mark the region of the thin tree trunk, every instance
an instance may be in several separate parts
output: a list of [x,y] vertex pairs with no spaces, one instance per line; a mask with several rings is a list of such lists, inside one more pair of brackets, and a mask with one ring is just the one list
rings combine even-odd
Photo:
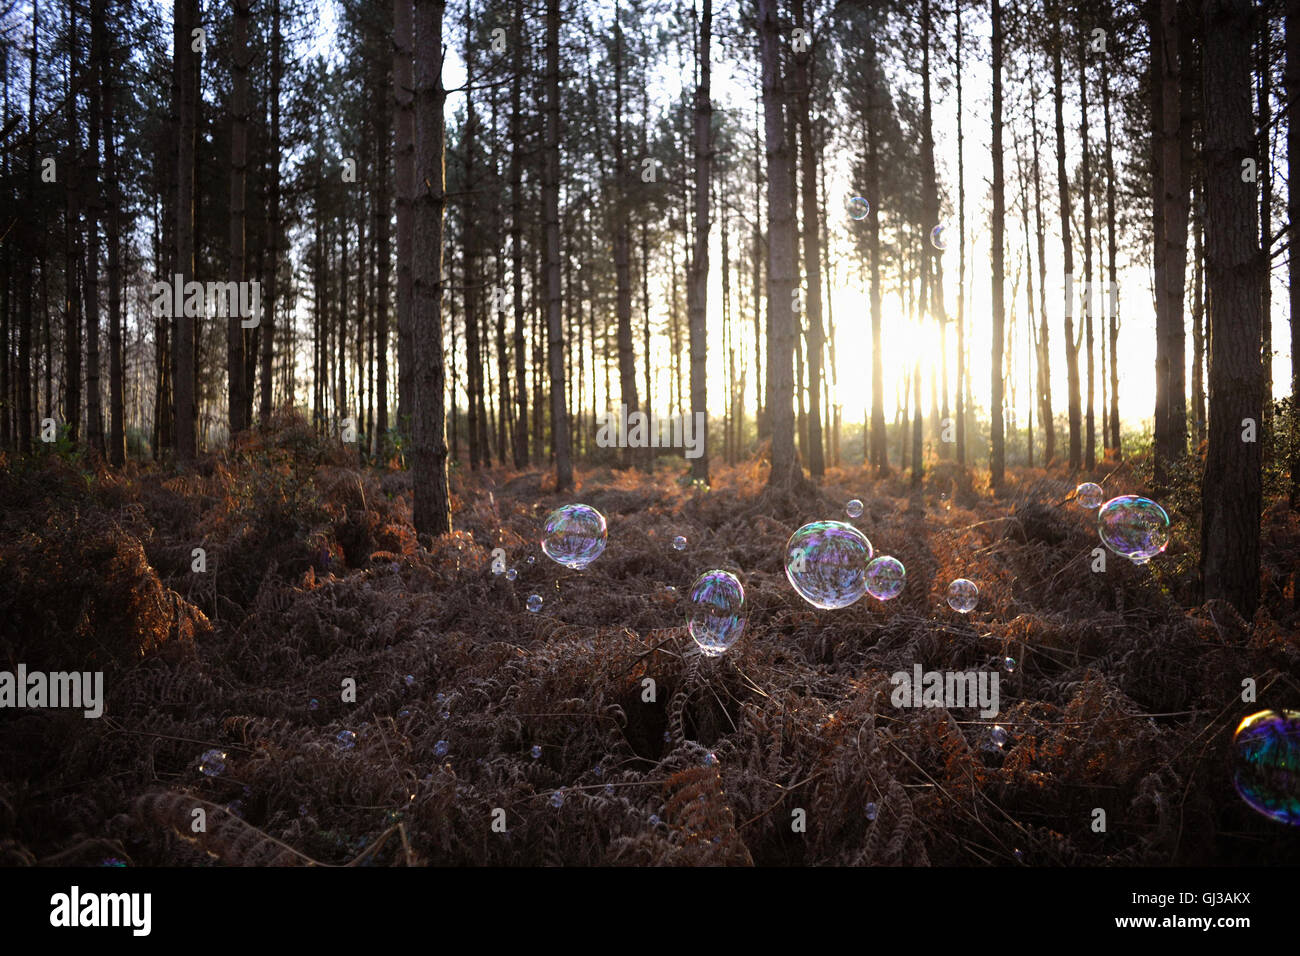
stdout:
[[1002,77],[1003,51],[1002,14],[1000,0],[991,0],[993,85],[992,90],[992,160],[993,164],[992,255],[992,306],[993,318],[991,364],[991,442],[990,477],[993,490],[999,490],[1004,482],[1005,460],[1003,405],[1004,383],[1002,373],[1004,345],[1004,253],[1005,207],[1002,144],[1003,100]]
[[413,206],[416,194],[415,161],[415,123],[413,89],[413,69],[412,0],[394,0],[393,84],[396,113],[395,136],[396,236],[397,281],[396,294],[396,314],[398,345],[398,399],[397,426],[402,433],[410,434],[413,410],[413,376],[415,365],[414,345],[412,337],[412,284]]
[[[1300,247],[1300,0],[1286,0],[1285,29],[1286,54],[1287,134],[1288,231],[1292,252],[1288,257],[1288,265],[1292,414],[1300,398],[1300,257],[1294,254]],[[1300,505],[1300,442],[1293,442],[1290,463],[1290,504],[1293,509]],[[1294,574],[1292,584],[1296,605],[1300,607],[1300,575]]]
[[1092,220],[1092,164],[1090,156],[1087,66],[1087,41],[1081,41],[1079,63],[1080,109],[1080,132],[1082,144],[1082,187],[1083,195],[1085,272],[1084,281],[1084,334],[1086,357],[1085,467],[1090,472],[1096,468],[1095,387],[1094,305]]
[[545,78],[546,110],[545,177],[543,187],[543,214],[545,235],[548,350],[553,449],[555,456],[557,493],[567,492],[573,485],[572,451],[569,420],[565,398],[565,344],[562,304],[559,207],[560,151],[560,51],[559,46],[560,0],[546,0],[546,74]]
[[[261,321],[260,419],[264,428],[268,427],[273,411],[274,390],[273,375],[275,348],[275,325],[279,270],[281,185],[280,178],[281,127],[280,100],[283,66],[283,40],[281,26],[281,0],[274,0],[272,10],[271,72],[270,102],[271,114],[269,175],[270,209],[266,226],[268,251],[267,284]],[[383,228],[386,237],[388,216],[386,143],[388,139],[387,123],[382,126],[380,179]],[[378,298],[381,315],[386,314],[387,284],[382,277],[387,271],[387,249],[382,249],[380,262],[382,288],[386,291]],[[383,384],[386,380],[386,352],[381,352],[380,372],[381,390],[380,431],[384,430],[385,410],[382,406]]]
[[[813,48],[811,44],[795,54],[795,82],[798,100],[797,113],[801,143],[803,235],[804,245],[805,278],[808,290],[807,310],[808,416],[807,460],[810,472],[816,478],[823,477],[825,469],[821,399],[825,342],[823,321],[821,224],[819,214],[817,170],[820,164],[821,147],[812,122]],[[812,33],[811,24],[806,21],[805,0],[794,0],[795,26]]]
[[[179,141],[177,154],[176,251],[176,272],[181,283],[193,279],[195,266],[194,234],[195,218],[195,162],[197,95],[197,68],[195,52],[191,48],[191,29],[198,21],[197,0],[175,0],[175,35],[179,128]],[[197,437],[195,321],[183,315],[174,317],[175,327],[173,387],[175,407],[171,422],[175,431],[177,460],[183,464],[195,459]]]
[[120,216],[121,198],[118,179],[114,122],[114,66],[108,43],[103,0],[97,0],[95,23],[99,33],[103,124],[102,130],[105,161],[105,183],[107,195],[106,233],[108,249],[108,279],[110,394],[110,436],[108,448],[109,460],[114,466],[121,467],[125,462],[126,450],[124,424],[125,412],[123,354],[123,322],[121,296]]
[[1063,255],[1064,330],[1067,371],[1069,440],[1069,466],[1072,472],[1079,468],[1082,461],[1080,391],[1078,358],[1073,319],[1073,250],[1070,217],[1070,191],[1067,173],[1063,110],[1063,51],[1064,39],[1061,26],[1062,11],[1058,4],[1053,7],[1052,17],[1055,24],[1053,51],[1053,96],[1055,116],[1057,171]]
[[[965,201],[962,63],[962,0],[955,0],[956,35],[955,44],[957,107],[959,253],[957,329],[957,363],[955,397],[955,434],[957,462],[964,468],[967,462],[966,431],[966,420],[967,408],[964,397],[964,383],[968,377],[965,355],[965,279],[966,257]],[[873,311],[873,329],[875,320]]]
[[694,247],[691,257],[688,293],[691,409],[694,421],[702,425],[698,436],[700,454],[691,461],[692,480],[709,482],[707,385],[707,304],[709,265],[709,242],[711,230],[709,195],[712,173],[712,106],[710,98],[710,45],[712,25],[712,0],[703,0],[699,26],[699,83],[695,92],[694,113],[695,162],[694,175]]
[[[245,240],[246,214],[245,206],[246,194],[248,72],[248,34],[249,0],[232,0],[234,25],[231,58],[232,90],[230,198],[229,249],[229,281],[240,284],[245,280],[246,263]],[[246,377],[246,343],[239,311],[232,303],[231,314],[227,321],[228,414],[232,444],[236,434],[248,428],[250,405]]]

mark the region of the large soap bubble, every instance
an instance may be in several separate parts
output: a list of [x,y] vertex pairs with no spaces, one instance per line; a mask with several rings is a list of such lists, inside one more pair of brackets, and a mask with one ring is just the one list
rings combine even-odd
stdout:
[[561,565],[579,570],[584,569],[604,552],[607,540],[606,520],[600,512],[586,504],[570,504],[552,511],[546,519],[541,544],[544,554]]
[[744,598],[743,587],[735,575],[723,570],[711,570],[700,576],[694,584],[689,595],[691,616],[688,629],[703,655],[711,657],[720,656],[738,640],[744,628],[742,613]]
[[1300,824],[1300,711],[1282,710],[1264,710],[1247,717],[1238,726],[1233,741],[1234,785],[1240,795],[1251,808],[1275,821],[1295,825]]
[[1164,509],[1152,500],[1134,495],[1125,495],[1111,499],[1101,506],[1098,513],[1098,530],[1102,543],[1113,552],[1130,559],[1136,564],[1145,564],[1155,555],[1164,551],[1170,540],[1170,520]]
[[824,520],[807,524],[797,530],[788,541],[785,556],[786,574],[795,590],[808,602],[822,609],[839,609],[853,604],[867,592],[867,566],[875,555],[871,543],[861,531],[843,522]]

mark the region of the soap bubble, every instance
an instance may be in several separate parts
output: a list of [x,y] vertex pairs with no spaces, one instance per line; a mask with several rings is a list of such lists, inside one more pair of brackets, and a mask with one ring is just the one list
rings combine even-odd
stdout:
[[527,597],[526,606],[529,612],[535,613],[539,612],[543,605],[543,599],[539,594],[534,594]]
[[862,502],[858,499],[851,499],[846,506],[846,514],[851,518],[859,518],[863,513],[864,508]]
[[578,570],[583,570],[604,552],[607,541],[606,519],[599,511],[584,504],[570,504],[552,511],[545,521],[541,546],[544,554],[561,565]]
[[226,754],[218,749],[211,749],[202,754],[199,767],[200,771],[207,776],[216,776],[222,774],[226,768],[225,761]]
[[870,210],[870,203],[864,197],[852,197],[847,204],[847,208],[850,218],[856,221],[862,221],[868,217]]
[[351,749],[355,746],[356,736],[354,732],[345,730],[340,732],[336,737],[336,740],[340,749]]
[[684,536],[678,535],[673,540],[672,547],[678,551],[683,551],[687,546],[687,540]]
[[533,745],[530,752],[532,759],[539,759],[542,753],[542,749],[540,745]]
[[1167,547],[1170,539],[1168,515],[1160,505],[1149,499],[1134,495],[1124,495],[1112,499],[1100,507],[1097,518],[1099,535],[1104,545],[1115,553],[1128,558],[1136,564],[1144,564]]
[[562,791],[555,791],[550,798],[550,805],[555,808],[559,808],[563,806],[564,800],[564,796]]
[[959,578],[950,583],[947,592],[947,602],[952,609],[960,613],[969,613],[977,606],[979,589],[975,583],[967,579]]
[[877,600],[886,601],[896,597],[902,592],[906,572],[903,564],[892,556],[882,555],[873,559],[867,566],[866,573],[868,593]]
[[1000,749],[1006,744],[1008,737],[1006,730],[999,725],[992,728],[991,735],[992,742]]
[[1293,825],[1300,825],[1300,711],[1286,710],[1264,710],[1242,719],[1234,735],[1233,743],[1234,787],[1252,809],[1273,820]]
[[655,814],[651,814],[648,821],[651,826],[657,826],[660,822],[660,818]]
[[415,679],[413,675],[409,674],[404,677],[404,683],[409,687],[414,685]]
[[526,564],[531,566],[535,564],[535,556],[530,555],[526,557]]
[[690,592],[691,612],[689,631],[704,656],[713,657],[721,655],[739,639],[744,627],[741,611],[744,600],[744,589],[736,576],[726,571],[713,570],[705,573],[696,580]]
[[445,756],[449,751],[449,742],[446,740],[440,740],[435,743],[434,752],[435,756],[440,758]]
[[317,699],[313,698],[309,702],[308,706],[310,710],[315,710],[319,708],[319,703]]
[[514,568],[510,568],[505,572],[505,576],[508,581],[513,581],[517,579],[518,575],[518,571]]
[[1012,657],[1007,656],[1003,662],[1003,669],[1009,673],[1014,673],[1017,661]]
[[878,808],[876,803],[872,802],[867,802],[865,809],[865,813],[868,820],[873,822],[877,819],[878,813]]
[[825,609],[845,608],[860,599],[867,590],[867,566],[874,556],[872,545],[861,531],[843,522],[825,520],[806,524],[795,532],[787,542],[785,561],[787,577],[799,595],[814,606]]
[[932,229],[930,235],[930,241],[932,245],[936,250],[943,251],[947,249],[948,243],[945,225],[939,224]]
[[1101,486],[1092,482],[1086,482],[1081,484],[1076,488],[1075,497],[1078,504],[1082,507],[1092,509],[1100,507],[1105,499],[1103,490]]

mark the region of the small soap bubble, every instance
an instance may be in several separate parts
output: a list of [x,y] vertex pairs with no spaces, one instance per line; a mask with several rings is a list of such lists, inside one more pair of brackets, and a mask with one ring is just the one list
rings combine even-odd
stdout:
[[1004,670],[1008,673],[1012,673],[1016,670],[1017,663],[1014,657],[1005,657],[1002,664]]
[[543,605],[543,598],[538,594],[532,594],[527,598],[526,605],[528,611],[534,613],[539,612]]
[[605,796],[610,797],[614,796],[615,792],[614,784],[606,784],[604,790]]
[[449,744],[447,740],[440,740],[435,743],[434,752],[435,756],[440,758],[445,756],[449,751]]
[[660,819],[657,814],[652,814],[649,818],[649,824],[652,826],[656,826],[660,823]]
[[947,602],[952,609],[960,613],[968,613],[975,609],[978,601],[979,588],[975,583],[967,579],[960,578],[951,582],[947,591]]
[[595,509],[583,504],[570,504],[552,511],[545,520],[541,545],[544,554],[561,565],[578,570],[585,569],[605,551],[607,540],[607,529],[605,517]]
[[530,753],[533,760],[539,759],[542,753],[542,749],[540,745],[532,745]]
[[1098,513],[1098,531],[1103,544],[1113,552],[1130,559],[1135,564],[1144,565],[1154,556],[1164,551],[1170,540],[1170,521],[1168,515],[1160,505],[1149,499],[1134,495],[1125,495],[1114,498],[1100,506]]
[[846,506],[846,514],[851,518],[859,518],[863,514],[864,508],[863,503],[858,499],[851,499]]
[[1089,509],[1095,509],[1100,507],[1105,499],[1103,490],[1101,486],[1092,482],[1086,482],[1078,485],[1075,492],[1076,501],[1082,507]]
[[684,536],[678,535],[673,539],[672,546],[674,550],[680,551],[684,551],[687,546],[687,540]]
[[930,235],[930,240],[931,244],[936,250],[943,251],[947,249],[948,243],[946,228],[943,224],[939,224],[932,229]]
[[1233,783],[1238,793],[1253,810],[1275,821],[1292,825],[1300,825],[1300,711],[1284,710],[1263,710],[1243,719],[1235,732],[1232,745]]
[[413,675],[409,674],[404,677],[404,681],[406,686],[410,687],[414,685],[415,679]]
[[855,221],[862,221],[869,215],[870,209],[870,204],[867,199],[860,197],[852,197],[847,204],[847,210],[851,219]]
[[868,820],[873,822],[877,819],[878,813],[878,808],[875,802],[870,802],[866,804],[865,813]]
[[861,531],[851,525],[838,521],[824,520],[807,524],[798,529],[788,541],[785,550],[786,576],[798,594],[815,607],[826,609],[839,609],[853,604],[867,592],[866,568],[875,555],[871,543]]
[[318,699],[312,698],[309,702],[309,710],[317,710],[319,706]]
[[1023,851],[1018,848],[1014,850],[1014,858],[1019,862],[1023,862]]
[[515,581],[518,576],[518,571],[514,568],[510,568],[505,572],[505,576],[508,581]]
[[526,557],[525,563],[529,566],[533,566],[536,560],[535,556],[531,555]]
[[226,754],[218,749],[211,749],[202,754],[199,767],[200,771],[207,776],[218,776],[226,770],[225,760]]
[[693,586],[689,596],[691,604],[689,632],[704,656],[716,657],[722,654],[738,640],[744,628],[742,613],[744,598],[743,587],[735,575],[723,570],[711,570],[700,576]]
[[881,555],[869,562],[866,572],[868,593],[877,600],[886,601],[897,597],[903,589],[906,573],[904,565],[897,559],[888,555]]
[[1006,730],[999,725],[995,725],[991,732],[991,739],[994,744],[1000,748],[1004,747],[1007,741],[1008,737]]
[[351,749],[355,746],[356,738],[356,733],[346,730],[341,732],[335,737],[339,747],[344,750]]
[[407,718],[410,714],[410,710],[406,708],[402,708],[398,714],[399,718]]
[[663,738],[664,742],[671,742],[671,733],[668,731],[664,731]]
[[705,766],[714,766],[718,764],[718,759],[714,753],[711,752],[706,754],[703,761]]
[[593,774],[598,777],[603,776],[603,770],[600,765],[596,765],[593,769]]
[[564,802],[564,795],[562,791],[555,791],[550,798],[550,805],[555,808],[561,808]]

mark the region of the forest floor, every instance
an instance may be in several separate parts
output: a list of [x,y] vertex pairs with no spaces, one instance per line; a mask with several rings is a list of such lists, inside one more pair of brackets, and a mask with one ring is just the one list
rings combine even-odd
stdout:
[[[715,466],[711,490],[690,488],[680,459],[651,473],[579,467],[575,492],[556,496],[549,473],[453,470],[454,533],[423,547],[412,530],[409,473],[357,467],[355,454],[291,419],[231,450],[205,457],[191,474],[131,466],[119,474],[56,457],[0,464],[0,669],[104,671],[105,711],[0,710],[0,864],[691,864],[1093,865],[1294,863],[1300,833],[1252,812],[1233,788],[1229,744],[1238,721],[1256,710],[1300,703],[1300,623],[1293,576],[1300,556],[1300,517],[1280,500],[1266,504],[1261,608],[1251,623],[1222,603],[1196,604],[1197,501],[1193,490],[1164,499],[1175,529],[1169,550],[1142,568],[1109,554],[1105,573],[1092,571],[1096,516],[1068,500],[1078,480],[1104,480],[1108,494],[1143,492],[1135,463],[1084,476],[1016,471],[999,497],[942,462],[912,494],[903,475],[874,480],[863,468],[831,469],[816,490],[792,498],[765,490],[766,465]],[[902,596],[823,612],[802,601],[784,576],[784,543],[803,522],[843,516],[850,497],[866,505],[855,525],[908,569]],[[737,573],[745,588],[746,629],[739,645],[717,660],[693,654],[682,596],[699,573],[717,567]],[[889,676],[923,671],[999,670],[1001,713],[893,706]],[[544,515],[573,500],[598,508],[608,519],[608,550],[582,573],[553,564],[536,546]],[[943,600],[948,582],[960,576],[979,584],[978,609],[959,616]],[[502,547],[518,579],[491,573],[491,550]],[[221,752],[220,772],[201,772],[201,756]],[[1258,704],[1241,702],[1246,677],[1257,682]],[[192,833],[193,809],[206,810],[206,832]],[[1106,832],[1094,831],[1094,808],[1106,810]]]

